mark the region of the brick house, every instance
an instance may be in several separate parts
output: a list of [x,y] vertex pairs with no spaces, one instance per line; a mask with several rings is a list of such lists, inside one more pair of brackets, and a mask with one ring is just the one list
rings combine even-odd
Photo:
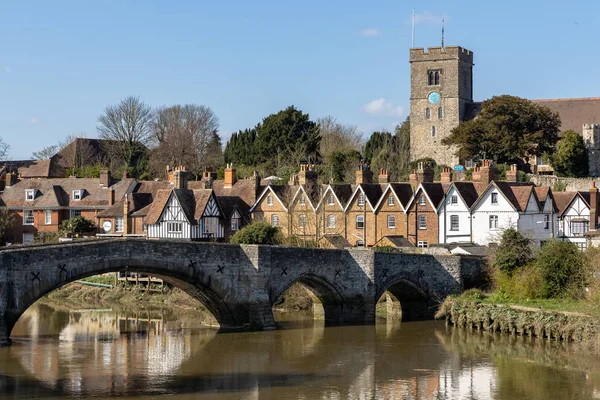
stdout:
[[[408,183],[388,183],[384,190],[380,199],[375,208],[378,229],[377,234],[377,242],[381,242],[384,237],[407,237],[408,228],[406,211],[409,203],[413,196],[413,187]],[[385,179],[379,179],[381,183]]]
[[39,232],[58,232],[63,220],[81,216],[96,223],[98,213],[112,206],[116,199],[120,200],[134,188],[135,180],[128,178],[117,180],[112,179],[108,171],[102,171],[100,178],[17,179],[15,173],[6,173],[5,178],[5,186],[0,198],[0,208],[8,210],[17,217],[14,228],[7,234],[7,241],[14,243],[31,243]]
[[320,241],[326,242],[326,247],[345,247],[350,246],[350,242],[346,240],[347,234],[347,223],[344,210],[353,193],[353,189],[351,185],[347,184],[330,184],[326,186],[321,198],[317,204],[316,211],[320,216],[322,223],[322,228]]

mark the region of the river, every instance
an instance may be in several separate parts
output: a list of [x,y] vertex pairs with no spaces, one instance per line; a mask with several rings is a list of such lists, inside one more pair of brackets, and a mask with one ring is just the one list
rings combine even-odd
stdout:
[[28,399],[103,398],[151,399],[169,395],[169,399],[249,399],[545,399],[600,399],[600,363],[596,357],[576,351],[568,345],[536,339],[495,335],[446,327],[443,322],[379,323],[375,326],[325,327],[322,322],[286,314],[287,318],[280,318],[282,330],[263,332],[221,333],[201,326],[194,312],[169,309],[145,310],[112,309],[78,310],[59,309],[37,303],[24,314],[13,331],[14,346],[0,349],[0,398]]

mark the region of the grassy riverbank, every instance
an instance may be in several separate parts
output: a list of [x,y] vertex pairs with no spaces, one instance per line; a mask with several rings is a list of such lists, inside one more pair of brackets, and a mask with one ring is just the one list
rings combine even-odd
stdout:
[[579,343],[600,352],[600,315],[596,306],[582,301],[558,300],[538,300],[530,302],[511,302],[503,303],[493,296],[486,296],[478,291],[470,291],[459,297],[448,297],[441,306],[436,316],[438,318],[445,318],[447,322],[455,326],[466,327],[474,329],[518,335],[552,339]]

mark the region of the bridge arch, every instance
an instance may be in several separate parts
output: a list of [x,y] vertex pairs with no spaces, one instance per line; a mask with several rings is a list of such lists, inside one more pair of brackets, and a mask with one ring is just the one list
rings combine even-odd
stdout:
[[422,285],[416,283],[408,277],[400,275],[401,276],[392,277],[382,289],[377,294],[378,301],[385,296],[386,300],[387,315],[401,316],[402,321],[412,321],[432,319],[437,309],[438,305],[434,298],[435,296],[424,289]]
[[323,317],[326,323],[338,323],[342,321],[344,300],[343,296],[336,287],[329,283],[326,277],[320,276],[314,273],[303,273],[293,279],[288,280],[284,286],[280,286],[271,291],[269,298],[272,307],[282,295],[295,284],[299,283],[306,288],[314,299],[318,299],[322,306]]

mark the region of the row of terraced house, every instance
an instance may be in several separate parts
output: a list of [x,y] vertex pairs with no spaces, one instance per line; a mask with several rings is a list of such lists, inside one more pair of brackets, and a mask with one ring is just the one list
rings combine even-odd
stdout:
[[518,182],[516,165],[506,172],[506,181],[497,180],[498,172],[491,161],[485,160],[473,173],[471,181],[453,181],[451,169],[443,170],[440,181],[435,182],[433,170],[421,163],[407,182],[390,182],[388,171],[382,170],[374,183],[374,174],[367,168],[357,170],[354,184],[320,184],[318,174],[308,165],[300,165],[300,171],[285,185],[275,185],[256,174],[248,179],[238,179],[234,168],[229,165],[224,172],[224,179],[217,179],[216,173],[207,170],[200,181],[190,181],[184,167],[166,168],[164,180],[141,181],[125,176],[115,179],[108,170],[102,171],[99,178],[55,178],[37,177],[4,168],[1,177],[0,208],[8,210],[17,217],[15,226],[8,234],[7,241],[14,243],[29,243],[42,232],[57,232],[63,220],[81,215],[97,224],[98,231],[90,234],[109,236],[139,236],[151,239],[228,240],[231,235],[253,220],[262,220],[280,228],[285,236],[294,236],[322,247],[387,246],[403,246],[424,247],[462,243],[485,245],[498,242],[502,231],[510,226],[516,228],[538,246],[553,238],[571,241],[584,249],[598,225],[597,191],[592,182],[589,192],[554,192],[548,187],[537,187],[532,184]]

